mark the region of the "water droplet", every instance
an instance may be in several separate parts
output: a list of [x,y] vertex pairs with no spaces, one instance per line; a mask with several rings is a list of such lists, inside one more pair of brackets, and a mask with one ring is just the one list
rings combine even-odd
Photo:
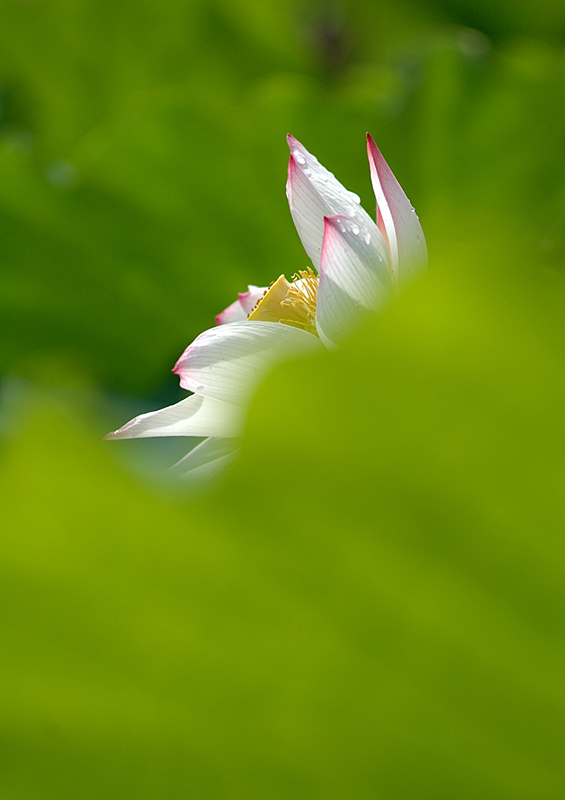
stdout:
[[360,197],[356,194],[352,192],[348,192],[348,195],[353,202],[358,205],[360,204]]
[[299,150],[293,150],[293,155],[295,159],[298,164],[303,165],[306,163],[306,160],[302,154]]
[[371,240],[371,237],[369,233],[364,233],[362,237],[364,241],[367,245],[370,244]]
[[312,175],[312,174],[311,170],[307,169],[305,169],[304,168],[303,173],[306,177],[311,177]]
[[350,229],[352,234],[356,236],[359,235],[360,230],[358,225],[354,222],[350,224]]
[[198,384],[195,389],[194,391],[197,392],[201,391],[206,387],[202,384]]

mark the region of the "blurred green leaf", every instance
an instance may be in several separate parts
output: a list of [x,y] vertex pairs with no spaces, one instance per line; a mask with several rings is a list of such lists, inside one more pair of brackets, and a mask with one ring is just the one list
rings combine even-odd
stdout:
[[63,410],[41,403],[8,446],[2,464],[4,627],[4,732],[10,751],[7,785],[19,786],[27,762],[35,763],[35,780],[27,779],[26,796],[176,796],[190,789],[200,797],[281,797],[560,798],[565,787],[562,762],[564,549],[564,431],[561,411],[565,394],[562,278],[540,277],[526,263],[517,279],[513,249],[507,245],[508,269],[494,251],[480,264],[472,251],[445,242],[438,248],[434,271],[384,312],[346,351],[284,366],[269,378],[252,407],[243,455],[219,488],[192,501],[154,493],[114,467],[111,445],[94,443],[90,430]]

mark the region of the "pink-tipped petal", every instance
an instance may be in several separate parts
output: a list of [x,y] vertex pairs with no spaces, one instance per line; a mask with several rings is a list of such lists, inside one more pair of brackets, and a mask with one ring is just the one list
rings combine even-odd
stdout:
[[352,218],[369,232],[377,248],[387,257],[388,249],[382,236],[375,223],[360,205],[358,196],[349,191],[327,170],[293,137],[289,135],[287,139],[291,153],[288,167],[287,196],[292,217],[301,241],[315,268],[319,271],[324,233],[324,216],[345,215]]
[[247,292],[238,293],[238,299],[215,317],[216,325],[221,325],[233,322],[242,321],[246,320],[248,315],[256,304],[266,291],[268,287],[260,287],[249,284]]
[[216,325],[221,325],[233,322],[242,321],[246,320],[248,315],[259,300],[267,290],[267,287],[259,287],[252,285],[248,285],[248,292],[238,293],[238,299],[219,314],[215,318]]
[[411,204],[371,136],[367,133],[367,144],[371,178],[377,202],[377,221],[389,244],[392,268],[397,282],[401,282],[409,276],[427,265],[427,249],[424,235],[418,218]]
[[215,324],[218,326],[234,322],[246,320],[247,316],[239,300],[239,298],[221,312],[215,317]]
[[260,381],[271,366],[286,358],[315,351],[322,346],[317,336],[286,324],[260,321],[244,321],[213,328],[201,333],[181,356],[173,370],[179,376],[182,387],[201,395],[240,405],[244,405]]
[[392,291],[392,287],[389,269],[379,250],[375,246],[370,234],[353,219],[339,215],[325,218],[325,224],[316,312],[316,325],[323,342],[331,349],[342,344],[353,331],[358,328],[369,314],[379,308]]
[[239,302],[245,313],[246,317],[247,317],[254,307],[267,291],[268,287],[260,287],[252,285],[248,285],[248,291],[244,293],[239,293],[238,298]]
[[241,408],[229,403],[195,394],[174,405],[141,415],[133,419],[117,430],[107,435],[104,439],[122,439],[177,436],[213,437],[234,437],[240,434],[243,421]]

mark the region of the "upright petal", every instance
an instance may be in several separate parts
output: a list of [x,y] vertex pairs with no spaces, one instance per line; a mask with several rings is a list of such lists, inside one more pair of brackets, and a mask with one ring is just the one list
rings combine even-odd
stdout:
[[427,265],[427,249],[424,235],[418,218],[414,209],[371,136],[367,133],[368,153],[372,181],[377,203],[377,221],[389,244],[393,272],[398,283]]
[[316,309],[316,323],[319,334],[323,341],[330,349],[341,344],[363,322],[367,315],[380,307],[392,291],[391,277],[387,265],[368,232],[348,216],[325,217],[325,225]]
[[244,405],[259,381],[273,364],[297,354],[314,352],[323,346],[317,336],[300,329],[282,323],[259,321],[244,321],[212,328],[199,335],[181,356],[173,370],[179,376],[182,387],[201,395],[237,404]]
[[233,322],[242,321],[246,320],[249,313],[266,291],[268,287],[258,287],[250,284],[247,292],[237,294],[239,298],[214,318],[217,326]]
[[138,416],[114,432],[107,434],[106,439],[120,439],[177,436],[213,437],[233,437],[240,434],[243,420],[242,407],[219,400],[195,394],[174,405]]
[[324,216],[343,215],[350,217],[367,231],[373,240],[375,246],[387,259],[388,249],[381,233],[373,220],[359,204],[359,197],[342,186],[332,173],[327,170],[290,134],[287,138],[291,153],[288,168],[287,193],[291,214],[302,243],[316,270],[320,268],[322,245],[324,234]]

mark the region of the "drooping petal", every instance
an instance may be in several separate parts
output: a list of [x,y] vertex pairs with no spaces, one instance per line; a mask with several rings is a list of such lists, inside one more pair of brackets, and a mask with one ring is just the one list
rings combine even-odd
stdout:
[[316,270],[319,270],[324,232],[324,216],[343,215],[350,217],[364,227],[385,259],[388,257],[388,249],[381,233],[373,220],[359,204],[358,196],[344,188],[340,182],[327,170],[290,134],[287,138],[291,153],[288,168],[287,193],[291,214],[302,243]]
[[215,318],[216,325],[221,325],[232,322],[240,321],[244,321],[255,305],[267,290],[267,287],[259,287],[249,284],[247,292],[238,294],[238,299],[219,314]]
[[201,333],[181,356],[173,370],[180,378],[181,387],[204,396],[243,405],[267,370],[276,363],[295,354],[314,352],[323,346],[318,337],[303,330],[282,323],[259,321],[244,321],[213,328]]
[[381,229],[385,233],[390,249],[392,268],[397,281],[401,282],[409,276],[427,265],[427,249],[424,235],[418,218],[414,209],[371,136],[367,133],[368,153],[372,183],[377,203],[377,220]]
[[222,469],[228,461],[233,458],[239,446],[239,439],[229,438],[207,438],[193,449],[170,469],[175,476],[199,480],[207,479]]
[[369,233],[354,220],[344,216],[325,217],[325,225],[316,309],[316,325],[323,342],[330,348],[340,345],[364,320],[368,314],[379,308],[393,290],[388,267]]
[[106,435],[105,439],[121,439],[178,436],[215,437],[231,437],[239,435],[243,421],[241,407],[219,400],[205,397],[195,394],[173,405],[135,417],[119,429]]

